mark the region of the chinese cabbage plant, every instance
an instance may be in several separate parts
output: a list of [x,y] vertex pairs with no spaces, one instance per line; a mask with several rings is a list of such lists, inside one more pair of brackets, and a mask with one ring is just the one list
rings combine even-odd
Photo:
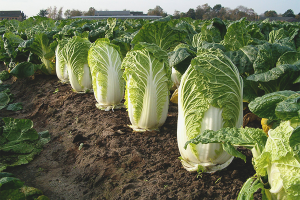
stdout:
[[125,104],[128,110],[129,117],[132,124],[132,129],[137,131],[154,130],[163,125],[167,117],[169,102],[169,92],[172,82],[170,78],[171,74],[171,70],[168,64],[168,58],[167,53],[155,44],[139,43],[129,52],[127,54],[122,63],[122,67],[125,69],[124,76],[126,82],[125,99]]
[[86,38],[82,38],[78,36],[74,36],[73,38],[69,39],[68,43],[65,45],[63,53],[66,60],[67,68],[69,76],[69,80],[72,87],[75,92],[88,92],[92,91],[92,81],[90,69],[88,65],[88,52],[91,45],[90,41]]
[[98,104],[96,105],[99,109],[103,109],[107,110],[116,108],[120,108],[121,104],[120,103],[123,98],[124,94],[125,83],[123,77],[122,78],[123,72],[121,68],[121,64],[122,62],[118,46],[114,45],[110,43],[109,39],[98,39],[91,47],[88,54],[88,62],[91,70],[93,85],[94,94]]
[[300,105],[299,101],[300,97],[299,92],[289,91],[279,91],[264,95],[257,98],[249,104],[249,110],[260,117],[267,117],[270,119],[275,119],[279,121],[279,126],[274,126],[268,132],[268,138],[262,129],[254,128],[224,128],[217,131],[206,130],[200,135],[186,143],[185,148],[190,144],[194,145],[220,142],[225,151],[234,156],[241,158],[246,161],[245,156],[234,147],[238,146],[242,146],[251,150],[253,157],[253,164],[256,174],[245,182],[238,196],[238,200],[253,199],[253,195],[260,187],[263,199],[293,200],[299,199],[300,195],[300,136],[299,115]]
[[55,60],[54,62],[55,56],[55,51],[52,49],[51,44],[52,41],[50,40],[48,35],[42,32],[35,35],[34,38],[32,45],[30,47],[31,52],[39,56],[40,59],[43,64],[43,66],[41,69],[42,72],[46,74],[52,75],[56,75]]
[[219,50],[209,50],[202,53],[192,60],[189,67],[182,77],[178,92],[178,116],[177,139],[181,157],[181,161],[185,169],[189,171],[198,171],[213,172],[224,168],[231,163],[233,157],[224,151],[221,144],[205,144],[191,145],[186,149],[183,148],[186,142],[194,138],[198,135],[201,135],[204,130],[208,129],[216,131],[224,127],[239,127],[242,125],[243,111],[243,82],[235,65]]
[[300,126],[293,128],[290,121],[284,121],[274,129],[270,129],[268,133],[269,137],[268,138],[262,129],[254,128],[224,128],[217,131],[205,130],[203,134],[187,142],[185,145],[186,148],[190,144],[196,145],[203,144],[221,142],[224,150],[225,150],[232,155],[243,159],[246,161],[244,155],[235,149],[236,146],[243,146],[252,150],[253,158],[253,163],[256,174],[245,182],[238,196],[237,200],[249,200],[253,199],[253,195],[260,187],[263,199],[274,200],[297,200],[300,196],[300,146]]
[[63,53],[64,49],[64,46],[67,44],[68,40],[69,39],[63,39],[59,41],[58,42],[55,52],[56,60],[56,74],[59,79],[62,83],[68,83],[69,81],[69,77],[68,70],[65,57],[64,58],[65,54]]

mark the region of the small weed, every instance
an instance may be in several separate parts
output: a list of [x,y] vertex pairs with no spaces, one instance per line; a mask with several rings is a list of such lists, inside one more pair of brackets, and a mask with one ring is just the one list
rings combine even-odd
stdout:
[[39,169],[38,167],[38,172],[40,172],[44,171],[44,169],[40,167]]
[[166,189],[168,186],[169,185],[164,185],[164,189]]
[[78,116],[76,116],[75,119],[75,124],[79,123],[78,122]]
[[82,143],[80,143],[79,148],[79,150],[81,150],[84,144]]
[[57,87],[53,93],[54,94],[59,92],[59,89]]
[[215,184],[220,181],[222,177],[218,178],[215,182]]

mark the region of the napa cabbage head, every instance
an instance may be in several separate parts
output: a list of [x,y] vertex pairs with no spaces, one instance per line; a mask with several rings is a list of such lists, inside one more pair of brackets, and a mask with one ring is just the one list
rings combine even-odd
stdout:
[[88,62],[91,70],[93,85],[93,89],[95,97],[98,103],[95,105],[100,109],[111,110],[109,109],[121,108],[121,100],[123,99],[124,95],[125,82],[122,76],[124,71],[121,69],[121,65],[122,61],[120,52],[119,47],[110,43],[109,39],[98,39],[91,47],[88,54]]
[[155,130],[164,124],[167,117],[169,102],[169,91],[172,85],[171,76],[171,70],[168,64],[168,58],[167,53],[158,46],[154,44],[140,43],[134,47],[134,49],[128,52],[122,63],[122,67],[125,69],[124,74],[124,78],[126,82],[125,99],[125,103],[132,126],[133,130],[140,131],[151,130]]
[[69,76],[69,80],[72,87],[73,91],[78,92],[87,92],[92,91],[92,81],[90,69],[88,65],[88,52],[91,44],[89,40],[86,38],[82,38],[78,36],[74,36],[73,38],[69,39],[68,43],[65,45],[63,53],[66,60],[67,68]]
[[68,39],[64,39],[60,41],[59,41],[55,51],[56,63],[55,62],[56,68],[56,74],[59,79],[62,83],[68,83],[69,81],[68,69],[67,66],[65,56],[64,58],[65,54],[63,52],[65,48],[64,48],[68,41]]
[[207,129],[216,131],[224,127],[239,127],[242,125],[243,111],[243,82],[236,67],[227,56],[226,56],[219,50],[209,50],[199,55],[191,61],[191,64],[182,77],[178,91],[178,116],[177,139],[181,157],[181,161],[184,167],[189,171],[196,171],[201,170],[207,172],[211,172],[222,169],[229,165],[232,161],[233,157],[223,150],[221,144],[217,143],[207,144],[190,145],[186,150],[184,147],[185,143],[199,135]]

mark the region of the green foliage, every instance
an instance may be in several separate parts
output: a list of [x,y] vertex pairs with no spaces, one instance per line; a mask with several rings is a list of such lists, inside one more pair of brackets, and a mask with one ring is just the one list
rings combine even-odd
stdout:
[[14,177],[14,175],[9,173],[1,172],[0,173],[0,199],[7,200],[7,199],[16,200],[32,200],[36,199],[45,200],[49,200],[49,198],[41,194],[43,192],[36,188],[25,186],[23,182],[19,179]]
[[3,120],[5,124],[1,127],[0,132],[0,153],[1,151],[0,160],[0,172],[4,170],[8,167],[18,166],[19,165],[26,164],[32,160],[37,154],[39,154],[43,147],[43,145],[50,141],[50,136],[48,131],[37,133],[35,129],[33,129],[33,122],[28,119],[15,119],[5,117]]
[[148,23],[144,25],[143,26],[135,36],[132,41],[132,44],[136,45],[140,42],[152,43],[157,45],[158,46],[162,49],[168,52],[174,49],[176,45],[177,45],[181,42],[186,38],[186,31],[181,30],[176,28],[173,28],[166,23],[161,21],[155,21],[152,23]]
[[8,80],[11,76],[11,75],[8,71],[4,70],[0,72],[0,80],[3,81]]

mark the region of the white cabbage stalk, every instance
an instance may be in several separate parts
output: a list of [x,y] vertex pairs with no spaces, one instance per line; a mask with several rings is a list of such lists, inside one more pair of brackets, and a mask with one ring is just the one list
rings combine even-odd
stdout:
[[172,67],[172,70],[171,79],[173,83],[173,86],[175,89],[179,87],[180,83],[181,75],[176,69]]
[[62,43],[60,41],[56,48],[55,52],[56,60],[56,72],[57,76],[62,83],[67,83],[69,82],[69,78],[67,66],[64,56],[63,52],[63,48],[65,44],[66,43]]
[[182,77],[180,85],[178,89],[178,119],[177,136],[178,146],[181,156],[181,161],[184,168],[189,171],[201,171],[210,173],[227,167],[234,158],[222,149],[221,144],[215,143],[206,144],[188,145],[187,149],[184,149],[185,143],[197,136],[207,129],[216,131],[225,127],[235,127],[239,128],[242,126],[243,110],[242,94],[243,86],[242,80],[237,69],[231,61],[225,56],[218,52],[213,52],[215,53],[199,56],[192,61],[190,66]]
[[[167,62],[154,56],[151,52],[146,49],[141,50],[134,50],[128,53],[127,54],[122,64],[125,69],[124,77],[126,81],[126,86],[125,97],[126,101],[125,104],[127,107],[129,118],[131,122],[131,128],[136,131],[156,130],[163,125],[167,117],[169,104],[169,92],[171,80],[170,79],[170,69]],[[153,47],[158,49],[167,59],[167,54],[158,47]]]
[[96,105],[99,109],[103,109],[107,111],[111,109],[115,109],[122,108],[121,102],[124,96],[125,83],[123,77],[122,78],[123,72],[121,66],[122,61],[119,53],[114,46],[110,44],[108,40],[101,39],[101,40],[96,41],[94,45],[90,48],[88,56],[88,60],[91,71],[93,83],[93,88],[95,97],[98,103]]
[[281,174],[278,168],[276,163],[274,163],[270,165],[269,166],[267,169],[268,177],[268,181],[271,187],[269,191],[271,193],[275,194],[280,193],[280,192],[283,188],[283,181],[281,177],[280,176]]
[[81,38],[77,36],[71,38],[66,45],[64,51],[68,71],[70,83],[72,87],[73,91],[80,93],[91,92],[93,91],[92,84],[92,79],[90,69],[88,65],[88,61],[87,59],[88,55],[88,51],[90,47],[91,43],[85,38]]

